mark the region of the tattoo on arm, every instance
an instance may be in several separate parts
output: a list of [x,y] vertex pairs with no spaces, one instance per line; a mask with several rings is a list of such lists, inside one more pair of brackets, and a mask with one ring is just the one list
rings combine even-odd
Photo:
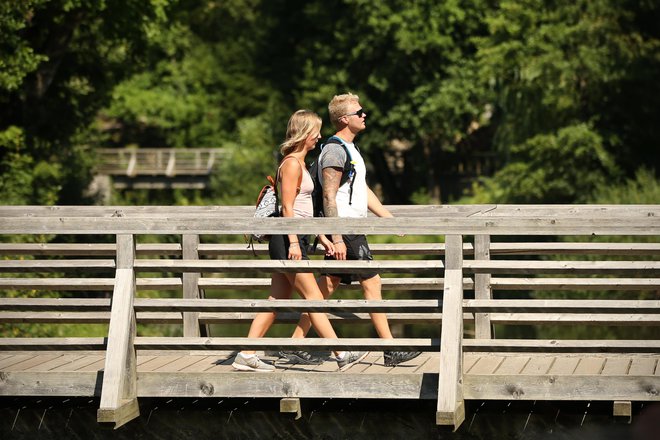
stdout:
[[[326,217],[339,217],[338,212],[336,198],[337,193],[341,179],[342,174],[342,170],[335,168],[324,168],[322,172],[323,174],[323,197],[324,213]],[[341,240],[341,235],[336,235],[332,234],[332,240],[335,242]]]

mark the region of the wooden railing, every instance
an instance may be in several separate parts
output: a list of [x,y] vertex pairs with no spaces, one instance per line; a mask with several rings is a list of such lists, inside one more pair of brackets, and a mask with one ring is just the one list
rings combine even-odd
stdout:
[[140,149],[134,148],[105,148],[96,150],[100,160],[96,171],[101,174],[126,176],[133,177],[140,175],[159,175],[171,177],[178,175],[208,175],[217,161],[225,153],[221,149],[215,148],[144,148]]
[[[440,351],[436,423],[458,427],[465,418],[464,396],[479,394],[473,387],[490,390],[484,398],[520,398],[522,390],[497,383],[467,383],[462,364],[464,352],[495,352],[660,353],[660,338],[555,340],[495,338],[493,325],[547,325],[632,326],[656,328],[660,323],[660,219],[660,205],[603,206],[599,205],[562,206],[465,205],[461,206],[391,206],[394,219],[252,219],[252,207],[0,207],[0,233],[6,238],[0,247],[1,288],[7,291],[112,291],[111,297],[0,298],[0,323],[109,323],[108,337],[50,338],[17,337],[0,339],[0,350],[106,350],[98,421],[121,425],[138,415],[136,350],[340,349]],[[372,338],[309,339],[271,338],[256,339],[203,335],[204,324],[228,322],[249,322],[258,311],[278,311],[278,318],[291,322],[303,311],[327,311],[333,320],[365,321],[369,312],[386,312],[392,322],[441,325],[439,337],[385,340]],[[205,299],[203,289],[265,289],[271,272],[380,272],[384,289],[438,292],[429,299],[342,300],[314,301],[295,300],[267,301],[262,293],[251,299]],[[243,244],[221,244],[223,238],[252,233],[314,233],[318,231],[396,236],[397,244],[372,244],[376,261],[270,261],[262,244],[250,250]],[[597,383],[577,397],[606,400],[659,400],[660,374],[632,389],[627,385]],[[581,298],[516,299],[517,291],[573,292],[583,290],[631,292],[631,299]],[[147,337],[136,334],[136,323],[181,323],[183,337]],[[528,396],[574,399],[559,383],[554,394],[551,383],[529,384]],[[140,290],[180,290],[181,298],[142,298],[135,295]],[[181,237],[176,243],[140,243],[143,236]],[[89,242],[89,238],[110,237],[110,243]],[[466,337],[464,325],[474,326],[474,337]],[[609,236],[607,242],[593,241],[593,237]],[[645,291],[649,299],[634,298]]]

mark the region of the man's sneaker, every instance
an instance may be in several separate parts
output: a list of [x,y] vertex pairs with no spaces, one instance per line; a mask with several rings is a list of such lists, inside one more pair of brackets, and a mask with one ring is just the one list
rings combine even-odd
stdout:
[[285,358],[288,362],[293,363],[299,364],[314,365],[319,365],[323,363],[324,359],[315,356],[305,351],[280,351],[279,354],[281,358]]
[[336,360],[340,371],[344,371],[352,365],[360,361],[366,357],[369,352],[345,352],[342,359],[337,358]]
[[246,356],[239,352],[236,356],[232,365],[234,369],[242,371],[269,372],[273,372],[276,368],[272,365],[261,361],[257,355],[250,356],[246,357]]
[[421,354],[421,352],[414,352],[392,351],[384,351],[384,365],[389,367],[391,366],[395,366],[401,363],[415,358]]

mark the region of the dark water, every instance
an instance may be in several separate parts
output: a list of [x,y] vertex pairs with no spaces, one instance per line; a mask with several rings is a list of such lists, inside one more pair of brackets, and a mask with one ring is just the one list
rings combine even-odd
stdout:
[[141,417],[116,430],[96,423],[97,399],[81,398],[0,398],[0,439],[204,439],[208,438],[257,439],[478,439],[497,440],[501,439],[660,440],[660,404],[633,404],[632,422],[612,417],[612,403],[588,402],[499,402],[487,401],[467,402],[467,419],[456,432],[435,425],[435,401],[391,401],[302,399],[302,417],[296,421],[293,415],[279,413],[279,399],[140,399]]

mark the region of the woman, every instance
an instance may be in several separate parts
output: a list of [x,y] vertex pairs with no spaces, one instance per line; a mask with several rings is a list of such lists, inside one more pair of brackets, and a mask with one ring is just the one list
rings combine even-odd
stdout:
[[[313,149],[320,138],[321,118],[310,110],[298,110],[289,119],[285,141],[281,146],[281,152],[284,157],[278,170],[279,191],[283,217],[313,217],[312,193],[313,189],[313,182],[304,162],[307,153]],[[306,300],[324,300],[313,273],[274,273],[271,278],[270,299],[289,299],[294,288]],[[306,251],[308,243],[307,237],[303,235],[272,235],[269,244],[269,254],[271,259],[309,260]],[[236,370],[266,372],[275,371],[274,366],[260,360],[254,351],[244,350],[237,354],[232,365]],[[273,312],[258,313],[250,327],[248,338],[263,337],[274,322],[277,315]],[[338,338],[326,314],[322,313],[309,313],[311,321],[318,335],[323,338]],[[368,352],[334,352],[339,368],[343,370],[364,358]],[[320,235],[319,239],[327,255],[334,254],[334,246],[325,236]],[[309,360],[307,352],[293,352],[301,354],[301,361]]]

